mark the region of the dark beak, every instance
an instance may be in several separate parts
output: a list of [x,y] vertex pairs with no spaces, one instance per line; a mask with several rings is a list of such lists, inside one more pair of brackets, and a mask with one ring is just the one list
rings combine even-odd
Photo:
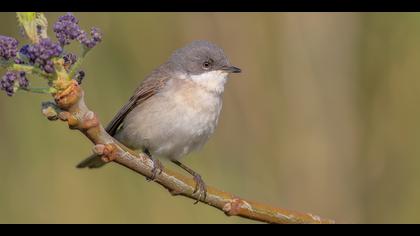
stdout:
[[234,66],[223,66],[222,69],[223,70],[229,73],[240,73],[241,71],[241,69]]

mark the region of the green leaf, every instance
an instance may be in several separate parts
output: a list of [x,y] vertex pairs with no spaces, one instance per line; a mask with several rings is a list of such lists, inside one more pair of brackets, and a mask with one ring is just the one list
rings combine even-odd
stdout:
[[17,12],[17,17],[19,24],[26,36],[30,39],[32,43],[38,43],[40,39],[45,38],[47,38],[47,34],[48,22],[46,18],[43,13],[31,12]]

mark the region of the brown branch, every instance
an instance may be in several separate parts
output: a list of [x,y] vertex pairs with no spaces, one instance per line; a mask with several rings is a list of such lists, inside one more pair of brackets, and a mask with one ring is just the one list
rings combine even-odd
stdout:
[[[51,120],[55,120],[59,119],[67,122],[70,128],[79,130],[95,144],[93,151],[102,156],[104,161],[113,161],[130,169],[146,177],[150,177],[153,164],[145,154],[140,153],[136,153],[118,142],[106,132],[95,114],[89,110],[84,101],[84,91],[74,80],[65,90],[54,95],[55,103],[52,102],[44,103],[42,111],[47,118]],[[309,213],[301,213],[273,207],[268,205],[245,200],[230,193],[219,190],[216,188],[208,186],[208,194],[204,201],[201,197],[200,201],[216,208],[222,211],[229,216],[238,216],[258,221],[270,223],[335,223],[332,220],[324,219]],[[154,181],[168,190],[173,195],[181,195],[193,199],[199,198],[199,194],[194,194],[195,183],[194,180],[171,170],[165,168],[162,173],[158,175]]]

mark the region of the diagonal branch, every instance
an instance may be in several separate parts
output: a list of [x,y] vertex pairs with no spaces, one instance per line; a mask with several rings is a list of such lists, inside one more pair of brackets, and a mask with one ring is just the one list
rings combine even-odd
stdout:
[[[113,161],[134,171],[146,177],[150,177],[152,174],[153,162],[143,154],[138,154],[121,144],[107,133],[99,121],[95,113],[89,110],[84,101],[84,92],[74,79],[71,84],[64,90],[54,95],[55,102],[44,103],[42,109],[43,113],[48,119],[53,120],[59,119],[67,122],[71,130],[72,128],[80,131],[95,144],[93,151],[102,156],[103,161]],[[200,199],[201,202],[214,207],[222,211],[229,216],[237,216],[263,222],[284,224],[291,223],[334,223],[334,221],[320,218],[321,217],[308,213],[301,213],[274,207],[268,205],[242,199],[231,193],[225,192],[209,186],[206,200]],[[194,194],[195,183],[194,180],[169,169],[165,169],[154,181],[164,187],[173,195],[181,195],[193,199],[200,198],[198,194]]]

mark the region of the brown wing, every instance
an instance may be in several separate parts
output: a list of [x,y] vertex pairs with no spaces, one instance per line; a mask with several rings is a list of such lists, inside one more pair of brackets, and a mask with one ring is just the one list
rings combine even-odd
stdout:
[[106,128],[106,131],[112,136],[114,136],[125,118],[135,107],[154,95],[159,92],[160,89],[165,85],[168,80],[168,77],[157,74],[153,75],[153,74],[143,81],[137,89],[134,94],[130,99],[128,103],[119,111]]

